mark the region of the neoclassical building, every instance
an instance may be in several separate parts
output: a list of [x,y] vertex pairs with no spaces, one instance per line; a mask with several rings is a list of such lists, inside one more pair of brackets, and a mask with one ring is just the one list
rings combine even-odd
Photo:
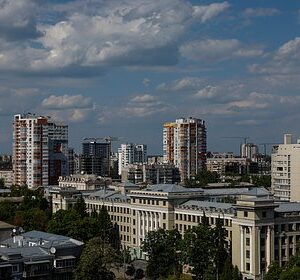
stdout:
[[[276,260],[283,266],[290,257],[296,253],[300,239],[300,203],[286,202],[277,203],[269,192],[263,188],[250,187],[246,188],[206,189],[196,188],[190,189],[177,185],[160,185],[148,186],[144,189],[131,189],[129,193],[125,194],[109,189],[104,189],[92,192],[79,191],[74,189],[55,188],[47,190],[52,198],[53,212],[63,209],[67,209],[75,203],[77,197],[82,195],[90,212],[94,210],[98,211],[102,206],[106,207],[112,220],[119,225],[121,242],[124,248],[129,248],[135,257],[142,258],[143,254],[140,248],[145,237],[148,232],[159,228],[170,229],[176,228],[183,234],[187,230],[198,225],[204,213],[213,227],[218,219],[221,219],[226,230],[228,244],[232,249],[232,263],[238,266],[243,275],[244,279],[262,279],[272,261]],[[220,202],[229,198],[235,198],[236,204]]]

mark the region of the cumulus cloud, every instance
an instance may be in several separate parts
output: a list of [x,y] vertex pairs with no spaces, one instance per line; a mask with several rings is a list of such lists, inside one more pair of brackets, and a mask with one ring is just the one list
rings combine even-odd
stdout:
[[203,85],[204,81],[204,79],[197,77],[186,77],[172,81],[168,83],[162,83],[157,86],[157,90],[159,91],[172,93],[173,92],[188,92],[197,89]]
[[226,39],[222,40],[218,39],[206,39],[204,40],[199,40],[193,41],[183,44],[180,48],[181,55],[186,58],[192,60],[200,60],[205,62],[209,62],[220,61],[235,57],[248,57],[259,56],[263,54],[263,50],[255,46],[251,47],[247,47],[238,40],[236,39]]
[[0,0],[0,37],[4,38],[7,40],[19,40],[29,38],[35,38],[41,35],[37,30],[37,24],[36,19],[38,8],[37,1],[31,0]]
[[[5,70],[23,72],[30,71],[38,75],[46,74],[57,75],[88,75],[104,73],[107,69],[118,66],[144,67],[151,66],[168,66],[177,64],[179,58],[178,43],[182,37],[194,22],[206,22],[217,16],[230,6],[227,2],[210,4],[205,6],[194,6],[188,1],[178,0],[152,1],[148,0],[134,1],[121,0],[111,1],[71,1],[62,5],[53,5],[54,9],[52,20],[41,20],[45,17],[51,17],[50,11],[37,15],[38,7],[36,0],[19,0],[13,1],[1,0],[3,8],[0,12],[0,39],[2,27],[3,37],[11,36],[33,39],[25,41],[20,44],[8,44],[4,45],[0,41],[0,69]],[[8,27],[15,29],[9,31]]]
[[62,96],[55,95],[51,95],[43,100],[41,104],[43,108],[50,109],[55,109],[59,110],[70,109],[87,108],[91,108],[93,105],[90,97],[85,97],[81,95],[60,95]]
[[245,17],[250,18],[257,17],[261,17],[272,16],[280,14],[280,11],[278,9],[274,8],[264,8],[260,7],[258,8],[247,8],[243,13]]
[[259,73],[263,74],[276,75],[282,75],[286,76],[293,75],[300,75],[300,37],[297,37],[285,43],[276,50],[265,63],[259,64],[254,64],[249,67],[250,71]]
[[204,23],[220,14],[230,7],[230,4],[227,2],[224,2],[220,3],[213,3],[209,5],[198,6],[194,6],[194,17],[198,18]]

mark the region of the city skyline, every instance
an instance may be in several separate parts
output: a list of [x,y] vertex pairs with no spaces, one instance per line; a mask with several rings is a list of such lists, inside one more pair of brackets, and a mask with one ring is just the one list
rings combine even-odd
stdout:
[[[19,113],[34,112],[38,115],[52,116],[55,121],[62,121],[69,126],[70,145],[80,152],[82,137],[121,136],[122,141],[147,144],[149,153],[162,154],[162,124],[182,117],[193,117],[206,120],[208,151],[239,151],[239,140],[222,139],[223,136],[250,136],[249,142],[258,143],[267,142],[280,143],[282,134],[288,132],[298,136],[300,114],[298,109],[300,101],[299,95],[300,45],[299,31],[300,17],[300,5],[295,1],[246,1],[198,1],[168,0],[157,2],[144,0],[138,1],[82,1],[0,1],[3,7],[0,12],[0,66],[1,76],[0,99],[0,153],[12,153],[12,115]],[[15,20],[21,12],[23,17]]]

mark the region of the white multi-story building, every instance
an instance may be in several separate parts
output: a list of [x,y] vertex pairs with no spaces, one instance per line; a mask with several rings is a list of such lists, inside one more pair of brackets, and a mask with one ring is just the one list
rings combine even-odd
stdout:
[[300,139],[297,140],[297,144],[292,143],[292,134],[284,134],[284,143],[273,147],[272,151],[271,166],[272,185],[272,189],[275,198],[281,200],[300,201]]
[[258,146],[252,143],[246,143],[241,145],[241,156],[242,158],[246,158],[255,161],[257,161],[257,156],[259,152],[258,147]]
[[118,150],[119,166],[118,174],[121,175],[122,173],[122,169],[130,164],[137,163],[143,163],[147,162],[147,145],[139,144],[128,143],[126,144],[121,144],[121,146]]
[[58,125],[51,121],[49,117],[39,116],[29,113],[25,115],[14,115],[13,132],[13,161],[14,183],[18,185],[26,185],[29,187],[43,186],[56,184],[59,176],[68,174],[68,126],[64,125]]
[[163,142],[164,162],[173,164],[179,168],[182,181],[196,175],[198,171],[201,171],[205,167],[206,157],[206,131],[205,122],[202,120],[194,118],[181,118],[183,119],[178,119],[174,122],[164,124],[163,133]]

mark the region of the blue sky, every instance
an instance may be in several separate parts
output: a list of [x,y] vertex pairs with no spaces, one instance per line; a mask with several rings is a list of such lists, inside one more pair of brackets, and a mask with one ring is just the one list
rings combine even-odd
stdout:
[[68,1],[0,0],[0,153],[7,153],[11,151],[12,118],[15,113],[30,112],[52,116],[56,120],[69,124],[70,144],[79,151],[81,138],[108,135],[122,137],[123,141],[148,144],[150,153],[161,153],[162,139],[162,124],[180,117],[191,116],[206,119],[208,134],[208,149],[214,151],[238,151],[239,140],[228,141],[221,137],[230,135],[250,137],[250,142],[280,142],[284,132],[290,132],[299,137],[300,101],[299,89],[300,85],[300,1],[204,1],[166,0],[162,1],[140,0],[87,0]]

